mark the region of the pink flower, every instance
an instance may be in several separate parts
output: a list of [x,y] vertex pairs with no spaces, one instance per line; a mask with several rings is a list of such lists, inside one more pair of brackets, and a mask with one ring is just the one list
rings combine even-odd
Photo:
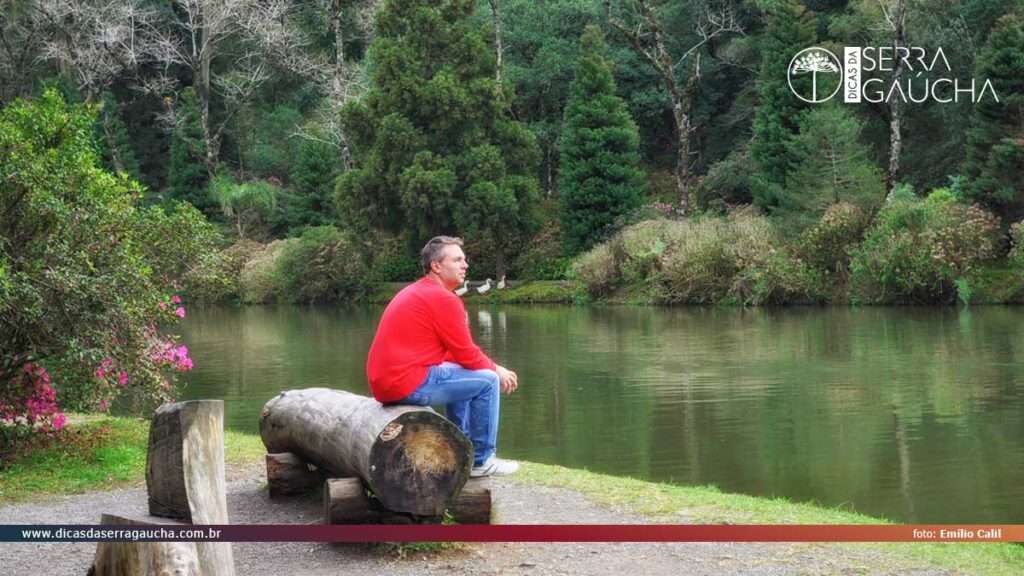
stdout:
[[54,430],[61,430],[64,426],[66,422],[66,416],[62,413],[57,413],[57,415],[53,418],[52,422],[52,426]]
[[184,308],[179,306],[175,311],[174,313],[180,318],[184,318],[186,314],[186,312]]
[[118,374],[118,382],[119,386],[124,387],[128,384],[128,374],[121,370]]
[[173,295],[170,301],[174,304],[180,304],[181,300],[180,296],[176,295]]

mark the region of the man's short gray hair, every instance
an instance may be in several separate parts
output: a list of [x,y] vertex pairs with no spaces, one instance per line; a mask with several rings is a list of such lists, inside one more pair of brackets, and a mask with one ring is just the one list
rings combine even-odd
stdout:
[[428,241],[421,251],[420,260],[424,273],[430,273],[430,262],[440,261],[443,257],[442,253],[445,246],[452,245],[463,246],[462,238],[446,236],[435,236]]

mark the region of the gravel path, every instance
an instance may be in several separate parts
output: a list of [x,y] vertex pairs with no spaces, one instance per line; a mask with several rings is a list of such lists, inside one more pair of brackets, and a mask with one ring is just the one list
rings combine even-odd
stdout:
[[[499,543],[458,545],[457,549],[426,553],[413,553],[401,558],[392,550],[362,545],[300,543],[234,543],[233,552],[238,576],[321,576],[346,574],[433,575],[560,575],[661,576],[729,574],[775,575],[869,574],[930,575],[955,573],[914,565],[871,549],[870,545],[689,543],[569,544]],[[492,485],[497,522],[513,524],[558,523],[644,523],[643,518],[598,506],[576,492],[497,481]],[[144,487],[53,498],[0,508],[0,523],[95,524],[103,512],[145,512],[146,498]],[[321,509],[318,495],[274,502],[268,498],[260,471],[253,469],[228,482],[228,514],[233,523],[303,524],[320,522]],[[7,576],[84,575],[91,564],[96,543],[0,544],[0,574]]]

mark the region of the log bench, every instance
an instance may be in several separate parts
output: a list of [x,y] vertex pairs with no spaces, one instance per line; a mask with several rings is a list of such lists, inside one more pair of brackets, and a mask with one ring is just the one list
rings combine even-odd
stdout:
[[465,523],[489,523],[491,515],[491,489],[487,479],[468,481],[472,460],[472,445],[458,427],[428,407],[401,405],[383,405],[371,398],[333,389],[312,388],[283,392],[266,403],[260,416],[260,434],[266,449],[267,480],[271,498],[303,493],[323,486],[325,523],[340,524],[440,522],[446,511],[456,520]]

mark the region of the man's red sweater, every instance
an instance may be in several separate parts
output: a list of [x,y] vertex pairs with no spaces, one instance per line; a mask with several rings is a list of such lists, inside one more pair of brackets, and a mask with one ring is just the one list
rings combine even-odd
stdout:
[[465,308],[460,298],[429,277],[425,277],[404,288],[390,301],[382,316],[369,352],[366,368],[370,388],[375,398],[382,403],[395,402],[407,396],[423,383],[431,366],[447,361],[456,363],[467,369],[496,369],[496,365],[473,341],[469,330]]

